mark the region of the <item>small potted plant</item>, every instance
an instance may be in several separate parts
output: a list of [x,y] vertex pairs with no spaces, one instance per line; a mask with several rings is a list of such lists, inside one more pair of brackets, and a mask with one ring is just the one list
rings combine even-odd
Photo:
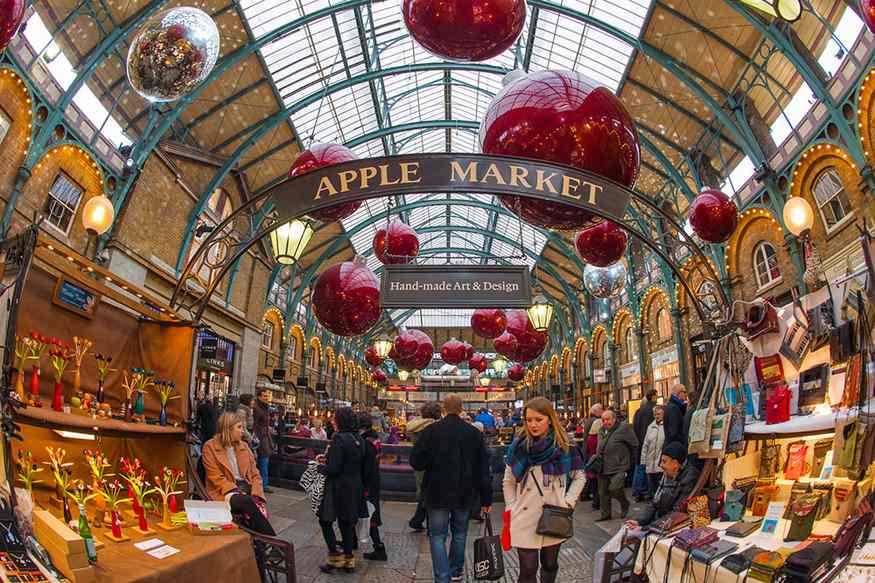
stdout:
[[59,412],[63,411],[63,402],[62,379],[67,367],[74,356],[72,349],[67,345],[63,344],[60,340],[53,338],[52,348],[50,351],[50,358],[54,373],[55,384],[52,405],[52,409]]
[[94,493],[89,493],[89,489],[83,480],[75,479],[68,482],[66,491],[66,495],[76,503],[79,514],[78,522],[80,531],[82,530],[83,521],[87,525],[88,520],[85,505],[91,499],[98,495]]
[[125,488],[119,480],[110,480],[102,479],[96,486],[92,486],[93,492],[102,498],[111,515],[111,532],[104,532],[104,536],[115,542],[122,542],[131,539],[122,532],[119,515],[119,511],[122,504],[129,502],[132,499],[123,497]]
[[30,382],[30,397],[27,404],[38,407],[42,407],[40,396],[40,371],[41,359],[50,345],[50,340],[33,330],[30,334],[30,341],[29,343],[30,353],[27,359],[36,361],[32,366]]
[[15,392],[18,398],[23,404],[27,399],[25,392],[25,370],[27,361],[36,358],[32,349],[32,338],[16,335],[15,353],[17,361]]
[[[182,470],[170,468],[165,466],[154,479],[156,491],[162,499],[162,521],[157,525],[164,530],[174,530],[180,527],[173,524],[171,520],[171,513],[176,511],[175,506],[175,496],[183,492],[177,489],[179,484],[184,483],[181,479],[183,474]],[[171,510],[171,502],[173,506]]]

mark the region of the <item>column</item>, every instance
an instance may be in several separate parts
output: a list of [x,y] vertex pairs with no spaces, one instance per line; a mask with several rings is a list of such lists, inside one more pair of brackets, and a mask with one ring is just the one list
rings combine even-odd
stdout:
[[677,307],[673,307],[670,311],[672,319],[675,339],[678,355],[679,374],[680,382],[689,388],[688,382],[687,363],[686,354],[687,352],[684,339],[681,318],[681,312]]
[[652,386],[652,382],[648,383],[644,381],[651,377],[648,373],[650,366],[648,356],[645,352],[645,343],[644,341],[645,335],[642,327],[636,327],[635,332],[637,340],[637,349],[639,364],[639,372],[641,380],[641,387],[642,395],[646,393]]
[[619,350],[619,345],[616,343],[611,341],[609,345],[611,357],[611,372],[610,381],[612,388],[613,396],[613,400],[618,408],[622,402],[621,395],[621,389],[618,364],[619,360],[618,356]]
[[792,261],[796,272],[794,279],[799,284],[801,295],[807,292],[806,286],[804,282],[803,275],[805,269],[805,265],[801,255],[799,241],[796,236],[785,230],[784,241],[784,246],[790,255]]

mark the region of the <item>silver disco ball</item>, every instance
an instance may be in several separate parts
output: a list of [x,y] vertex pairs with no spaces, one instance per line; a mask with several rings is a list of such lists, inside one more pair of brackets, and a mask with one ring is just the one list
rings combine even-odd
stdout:
[[208,76],[217,61],[220,45],[219,33],[215,23],[205,11],[191,7],[177,7],[158,14],[141,28],[130,46],[127,59],[127,77],[130,84],[137,93],[152,102],[169,102],[178,99],[191,91]]
[[583,276],[584,284],[587,289],[594,297],[607,299],[615,297],[621,292],[625,285],[627,271],[624,261],[619,261],[607,267],[599,267],[588,264],[585,266]]

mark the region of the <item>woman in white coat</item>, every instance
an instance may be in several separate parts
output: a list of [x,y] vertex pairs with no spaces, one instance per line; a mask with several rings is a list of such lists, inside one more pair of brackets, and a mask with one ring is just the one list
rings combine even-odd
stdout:
[[662,475],[662,469],[660,465],[660,460],[664,445],[665,438],[663,424],[663,418],[664,412],[663,407],[657,405],[654,409],[654,419],[647,428],[643,444],[642,443],[640,463],[645,466],[645,470],[648,480],[649,492],[651,498],[655,493]]
[[574,508],[585,483],[584,462],[577,448],[571,445],[550,401],[540,397],[529,401],[523,411],[524,427],[518,431],[507,452],[503,488],[506,510],[510,512],[510,531],[511,545],[517,549],[520,567],[518,583],[537,583],[540,562],[540,583],[553,583],[558,573],[558,556],[561,543],[565,540],[536,534],[536,530],[544,504]]

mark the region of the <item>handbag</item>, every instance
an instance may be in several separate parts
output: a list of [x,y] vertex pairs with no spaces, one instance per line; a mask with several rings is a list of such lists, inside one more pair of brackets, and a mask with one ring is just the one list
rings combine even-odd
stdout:
[[661,536],[665,536],[688,526],[690,521],[688,515],[683,512],[674,511],[662,517],[657,519],[648,526],[648,531]]
[[698,548],[711,543],[719,539],[719,532],[713,528],[707,527],[691,527],[691,528],[683,530],[676,535],[674,545],[683,550],[690,551],[693,549]]
[[784,470],[784,479],[791,480],[797,480],[805,473],[805,461],[807,456],[808,448],[804,442],[791,443],[788,447],[788,455]]
[[834,465],[844,468],[853,468],[855,459],[857,436],[860,424],[858,418],[853,418],[840,423],[836,428],[833,447],[834,455]]
[[718,392],[717,385],[718,367],[717,362],[722,360],[721,356],[726,342],[725,338],[721,338],[717,343],[711,360],[704,384],[704,388],[697,404],[696,410],[692,413],[688,435],[688,453],[705,454],[711,450],[711,432],[713,420],[716,411],[715,402]]
[[308,462],[307,469],[302,473],[299,484],[309,498],[312,512],[318,516],[320,507],[324,498],[325,488],[326,476],[318,471],[318,464],[314,459]]
[[708,526],[711,522],[711,518],[708,501],[708,497],[704,495],[698,495],[690,498],[687,502],[687,512],[690,518],[692,528]]
[[830,333],[830,355],[832,362],[839,363],[847,361],[855,351],[855,337],[853,324],[854,320],[849,320],[834,328]]
[[753,492],[753,500],[751,506],[751,511],[753,516],[765,516],[769,503],[777,493],[779,489],[777,486],[757,486]]
[[755,545],[740,553],[732,554],[727,557],[721,562],[720,566],[725,568],[737,575],[749,568],[753,557],[765,550]]
[[766,443],[763,447],[760,453],[760,463],[758,477],[760,479],[771,479],[775,478],[777,469],[780,446],[774,443]]
[[752,304],[748,310],[742,328],[745,336],[749,341],[766,334],[779,332],[777,312],[771,304],[763,301],[759,301]]
[[735,523],[726,530],[726,535],[739,538],[743,538],[758,530],[762,524],[762,519],[751,521],[740,521]]
[[812,493],[800,496],[794,501],[791,507],[791,523],[789,531],[784,539],[785,542],[798,541],[805,540],[811,533],[818,514],[818,509],[822,501],[822,495],[819,493]]
[[751,492],[756,485],[758,480],[756,476],[748,476],[750,477],[736,478],[731,485],[734,490],[738,490],[744,493],[743,503],[746,509],[748,508],[752,499]]
[[586,465],[584,469],[587,472],[591,472],[597,475],[600,475],[603,468],[604,463],[604,459],[602,454],[594,454],[589,460]]
[[719,518],[723,521],[733,522],[740,521],[744,515],[746,494],[743,490],[730,490],[725,493],[723,508]]
[[840,527],[833,539],[836,557],[843,557],[849,554],[855,548],[863,533],[869,526],[872,520],[872,512],[868,512],[848,518]]
[[734,552],[738,548],[737,544],[730,541],[722,540],[718,540],[714,542],[692,550],[691,555],[692,559],[707,564],[709,564],[717,559],[728,555]]
[[512,548],[511,533],[510,529],[511,525],[511,514],[509,510],[504,510],[502,515],[503,519],[503,526],[501,536],[502,547],[505,551],[509,551]]
[[802,481],[795,481],[791,488],[790,495],[783,514],[782,518],[787,519],[792,519],[792,504],[801,496],[810,493],[812,489],[810,483],[800,482]]
[[474,578],[478,580],[489,580],[493,581],[503,578],[505,573],[501,540],[499,536],[494,536],[490,516],[486,513],[485,520],[485,535],[479,538],[474,541]]
[[833,543],[828,541],[816,541],[793,553],[787,558],[781,571],[785,578],[786,583],[807,583],[815,580],[825,573],[831,565],[834,551]]
[[766,409],[766,424],[775,424],[788,421],[790,417],[790,407],[791,393],[784,382],[776,385],[767,392]]
[[[541,517],[539,519],[536,529],[536,534],[557,538],[565,539],[573,537],[573,508],[569,508],[547,504],[543,504]],[[544,497],[543,491],[537,480],[530,473],[530,477],[534,482],[542,498]]]
[[751,561],[750,568],[747,575],[748,578],[760,581],[771,582],[778,576],[786,558],[780,553],[772,551],[764,551],[755,555]]
[[813,447],[813,460],[809,475],[810,476],[815,478],[819,477],[824,465],[826,456],[829,451],[832,447],[833,439],[829,438],[817,440]]

